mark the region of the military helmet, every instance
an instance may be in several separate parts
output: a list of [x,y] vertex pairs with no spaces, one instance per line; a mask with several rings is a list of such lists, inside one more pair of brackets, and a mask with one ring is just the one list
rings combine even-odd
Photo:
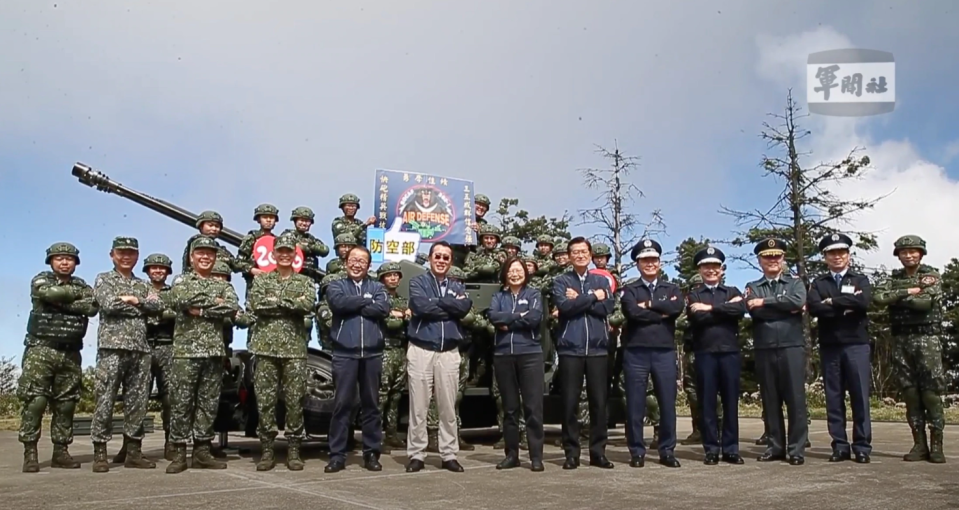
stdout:
[[489,208],[491,204],[490,199],[484,194],[476,194],[474,197],[474,202],[477,204],[481,204]]
[[382,278],[391,273],[398,273],[402,279],[403,274],[402,270],[402,266],[397,262],[388,262],[378,267],[376,278]]
[[297,239],[293,235],[289,234],[285,234],[276,238],[274,242],[274,250],[285,248],[295,250],[297,245]]
[[355,204],[359,210],[360,205],[360,201],[359,197],[354,194],[349,193],[342,195],[339,199],[339,207],[341,208],[347,204]]
[[553,253],[564,254],[568,253],[568,242],[570,241],[562,237],[556,237],[554,240],[554,246]]
[[518,249],[522,247],[522,241],[518,237],[512,236],[505,236],[502,240],[502,246],[507,247],[514,247]]
[[155,253],[147,256],[144,260],[142,267],[142,272],[147,273],[149,267],[154,266],[165,267],[171,274],[173,270],[172,264],[172,260],[167,256],[161,253]]
[[217,275],[230,276],[231,272],[230,268],[225,262],[221,260],[217,260],[214,264],[212,269],[211,274]]
[[214,239],[210,237],[206,236],[201,236],[192,241],[190,248],[191,253],[198,249],[212,249],[219,252],[219,247]]
[[900,250],[912,248],[917,249],[925,256],[927,254],[926,243],[919,235],[906,235],[897,239],[894,244],[894,256],[898,256]]
[[703,280],[701,275],[697,273],[690,277],[688,281],[691,286],[694,285],[702,284]]
[[462,281],[466,279],[467,275],[462,269],[456,266],[451,266],[448,272],[447,276],[453,279]]
[[223,222],[223,218],[218,212],[210,210],[201,212],[197,217],[196,226],[199,229],[203,223],[208,221],[218,223],[222,228]]
[[356,246],[357,242],[355,236],[349,233],[343,233],[335,236],[335,241],[334,248],[344,245]]
[[602,243],[592,244],[592,253],[594,257],[604,256],[609,257],[611,256],[611,251],[609,246]]
[[260,215],[268,215],[279,216],[279,209],[271,204],[261,204],[255,208],[253,220],[257,222]]
[[45,264],[49,264],[52,258],[59,255],[68,255],[74,257],[77,266],[80,264],[79,251],[74,244],[63,242],[56,242],[46,249],[46,253]]
[[536,238],[537,246],[545,244],[545,245],[554,246],[555,244],[553,237],[547,234],[542,234]]
[[531,263],[535,265],[538,270],[540,264],[538,259],[535,256],[531,255],[526,255],[521,257],[521,259],[524,263]]
[[292,212],[290,220],[294,221],[299,218],[306,219],[313,221],[315,216],[313,211],[308,207],[303,206],[295,208]]
[[501,236],[499,230],[493,225],[486,223],[482,223],[479,227],[478,233],[480,237],[487,235],[491,235],[496,237],[498,240]]

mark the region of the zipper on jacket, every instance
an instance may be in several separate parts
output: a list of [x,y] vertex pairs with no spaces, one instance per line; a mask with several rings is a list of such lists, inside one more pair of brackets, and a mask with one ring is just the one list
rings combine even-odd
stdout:
[[[364,354],[364,327],[365,317],[360,314],[360,357],[362,358]],[[358,291],[358,295],[363,295],[359,293],[361,293],[363,289],[361,283]]]
[[[588,357],[589,347],[589,330],[588,326],[589,320],[589,316],[588,311],[584,316],[585,328],[586,332],[585,345],[585,353]],[[586,276],[581,282],[581,291],[584,295],[586,292],[586,281],[588,278],[588,272]]]
[[[511,293],[512,301],[513,301],[511,313],[515,314],[516,306],[516,296]],[[510,330],[510,354],[513,354],[513,336],[514,332]]]

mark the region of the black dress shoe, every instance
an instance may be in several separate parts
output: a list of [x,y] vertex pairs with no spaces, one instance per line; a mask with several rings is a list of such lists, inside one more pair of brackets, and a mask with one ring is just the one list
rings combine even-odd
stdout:
[[542,460],[536,459],[538,460],[532,460],[531,463],[531,471],[536,472],[541,472],[545,470],[544,464],[543,464]]
[[744,464],[744,459],[738,454],[724,454],[722,457],[723,462],[740,465]]
[[861,452],[857,452],[855,457],[855,461],[856,463],[865,464],[870,463],[870,458],[869,454]]
[[452,472],[463,472],[464,468],[460,465],[456,459],[451,460],[442,462],[441,466],[442,468]]
[[406,468],[406,472],[417,472],[423,469],[425,466],[423,460],[414,459],[409,462]]
[[717,465],[719,461],[719,454],[710,453],[705,455],[704,462],[705,465]]
[[569,470],[576,469],[580,463],[578,458],[571,457],[567,457],[562,467],[565,470]]
[[589,465],[593,467],[597,467],[605,469],[610,469],[614,468],[614,464],[609,461],[605,456],[594,459],[590,459]]
[[372,471],[382,471],[382,466],[378,460],[379,455],[377,454],[369,453],[364,456],[364,466],[367,470]]
[[833,463],[838,462],[847,461],[845,460],[850,460],[850,452],[833,451],[832,455],[829,457],[828,461]]
[[677,468],[681,467],[680,462],[672,455],[665,457],[660,457],[659,462],[662,465],[672,468]]
[[757,461],[761,462],[765,462],[782,461],[787,459],[784,454],[775,455],[767,452],[758,457]]
[[630,467],[636,468],[640,468],[644,467],[645,463],[645,456],[632,456],[630,462]]
[[802,457],[791,457],[788,461],[790,465],[796,466],[803,465],[804,463],[804,458]]
[[335,473],[345,469],[345,461],[338,459],[332,459],[324,469],[325,473]]
[[520,467],[520,462],[517,457],[512,455],[508,455],[501,462],[496,465],[496,470],[508,469]]

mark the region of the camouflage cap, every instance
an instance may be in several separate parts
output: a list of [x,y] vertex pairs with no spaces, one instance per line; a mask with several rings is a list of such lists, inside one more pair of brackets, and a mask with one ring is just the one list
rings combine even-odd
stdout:
[[172,260],[164,254],[159,253],[155,253],[147,256],[144,260],[142,267],[142,271],[146,273],[149,267],[157,266],[166,268],[172,273]]
[[488,235],[495,236],[498,240],[501,236],[499,230],[494,226],[487,223],[484,223],[479,226],[478,234],[482,237]]
[[592,253],[594,257],[604,256],[609,257],[611,256],[610,246],[602,243],[592,244]]
[[359,209],[360,204],[360,200],[358,196],[351,194],[346,194],[342,195],[339,199],[339,207],[341,208],[347,204],[355,204]]
[[297,241],[292,235],[286,234],[288,235],[282,235],[276,238],[274,242],[274,250],[282,249],[286,249],[295,250],[297,245]]
[[230,276],[231,274],[230,268],[225,262],[221,260],[217,260],[214,264],[212,269],[211,274],[218,275]]
[[299,218],[306,219],[313,221],[315,217],[314,213],[309,207],[301,206],[296,208],[292,211],[290,220],[293,221]]
[[354,246],[358,244],[354,235],[349,233],[343,233],[335,236],[335,241],[334,248],[345,245]]
[[210,249],[218,252],[219,247],[214,239],[206,236],[200,236],[191,243],[190,249],[191,253],[199,249]]
[[919,235],[906,235],[897,239],[894,244],[894,250],[893,255],[898,256],[900,249],[918,249],[923,255],[927,255],[926,242]]
[[255,208],[254,213],[253,220],[258,221],[259,216],[264,215],[269,215],[278,216],[279,212],[278,208],[271,204],[261,204]]
[[467,275],[461,268],[455,266],[451,266],[447,274],[448,277],[453,279],[462,281],[466,279]]
[[402,271],[402,266],[397,262],[387,262],[379,267],[377,271],[377,278],[381,278],[391,273],[399,273],[401,278],[403,274]]
[[490,207],[491,203],[490,199],[484,194],[476,194],[474,197],[474,203],[484,205],[488,208]]
[[71,256],[75,259],[76,265],[80,265],[79,251],[74,244],[66,242],[56,242],[46,249],[46,253],[45,264],[49,264],[54,256],[67,255]]
[[554,238],[547,234],[542,234],[536,238],[537,245],[544,245],[555,246]]
[[514,236],[505,236],[502,240],[502,245],[505,247],[511,247],[522,248],[522,241],[518,238]]
[[124,249],[139,250],[138,241],[135,237],[118,236],[113,239],[112,245],[112,249]]
[[223,219],[221,215],[215,211],[209,210],[201,212],[197,217],[196,226],[199,229],[203,223],[208,221],[218,223],[222,227],[223,223]]

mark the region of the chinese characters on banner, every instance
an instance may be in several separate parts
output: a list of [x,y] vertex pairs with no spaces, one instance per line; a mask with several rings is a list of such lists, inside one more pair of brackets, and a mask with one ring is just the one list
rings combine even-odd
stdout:
[[807,103],[811,113],[835,116],[865,116],[893,112],[895,105],[895,62],[891,53],[874,50],[852,49],[826,51],[810,54],[807,59]]

